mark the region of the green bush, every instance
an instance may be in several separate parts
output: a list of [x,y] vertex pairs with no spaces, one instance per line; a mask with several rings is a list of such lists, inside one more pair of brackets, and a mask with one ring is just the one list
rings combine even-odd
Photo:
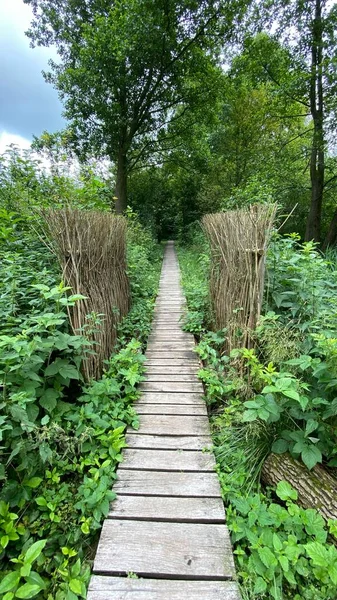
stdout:
[[2,486],[0,497],[0,600],[20,598],[44,598],[48,600],[74,600],[85,597],[95,545],[103,520],[108,514],[110,501],[116,498],[112,488],[124,444],[126,426],[138,428],[138,418],[132,405],[138,396],[137,385],[143,378],[144,370],[142,348],[149,329],[158,283],[161,254],[148,235],[136,223],[132,226],[138,233],[129,241],[130,273],[133,305],[131,312],[120,325],[120,334],[116,351],[106,363],[105,372],[100,380],[85,384],[81,374],[81,363],[92,349],[85,335],[72,335],[67,312],[81,299],[61,282],[57,264],[47,248],[10,213],[1,244],[0,291],[0,383],[1,395],[0,440],[0,478]]
[[[204,364],[198,375],[204,384],[206,399],[212,411],[212,427],[218,474],[227,511],[227,521],[232,539],[243,600],[263,599],[284,600],[335,600],[337,578],[337,550],[329,541],[328,534],[336,535],[336,522],[326,523],[315,509],[301,509],[296,503],[298,493],[286,482],[281,482],[276,489],[262,490],[259,481],[261,466],[270,452],[289,452],[311,468],[323,459],[333,466],[337,464],[336,418],[337,414],[336,393],[337,378],[336,311],[335,291],[336,271],[334,256],[324,258],[312,244],[299,245],[297,235],[284,238],[276,237],[269,251],[267,264],[268,270],[265,313],[254,335],[256,348],[235,350],[228,356],[223,353],[225,331],[209,332],[211,322],[207,304],[199,300],[207,297],[207,271],[199,267],[203,264],[203,250],[194,246],[180,251],[180,261],[189,308],[186,327],[201,337],[196,350]],[[195,298],[198,303],[195,316]]]

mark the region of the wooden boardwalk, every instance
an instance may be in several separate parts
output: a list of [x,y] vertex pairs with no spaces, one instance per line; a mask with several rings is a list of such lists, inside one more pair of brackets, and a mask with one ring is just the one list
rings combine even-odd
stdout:
[[137,432],[130,430],[127,435],[128,448],[124,452],[114,489],[118,494],[104,523],[98,547],[87,600],[240,600],[235,574],[233,558],[217,476],[214,471],[215,461],[212,453],[204,450],[211,446],[211,441],[206,407],[202,398],[203,388],[196,375],[200,366],[193,351],[194,341],[193,336],[182,331],[179,323],[185,301],[179,282],[179,269],[173,244],[169,241],[164,256],[159,295],[156,304],[153,326],[146,353],[147,379],[142,385],[142,395],[135,408],[140,415],[140,427]]

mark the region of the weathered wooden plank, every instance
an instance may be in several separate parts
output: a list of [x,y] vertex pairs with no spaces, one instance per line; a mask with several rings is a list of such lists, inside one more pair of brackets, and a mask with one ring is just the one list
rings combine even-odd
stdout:
[[184,365],[150,365],[149,366],[147,362],[145,366],[147,375],[153,375],[157,373],[161,375],[169,374],[174,375],[188,375],[192,372],[195,378],[201,368],[201,366],[197,364],[194,366],[189,366],[188,364]]
[[140,579],[100,576],[92,576],[87,597],[87,600],[242,600],[236,583],[231,581],[188,581],[153,579]]
[[155,450],[133,449],[128,448],[123,451],[123,460],[119,466],[119,471],[125,469],[143,471],[141,470],[163,471],[200,472],[213,472],[215,467],[215,461],[213,453],[209,452],[176,450],[165,450],[159,451]]
[[185,416],[183,420],[180,416],[166,415],[143,415],[141,419],[139,430],[135,434],[168,435],[194,435],[196,436],[209,434],[209,422],[207,417],[191,416]]
[[194,343],[194,339],[192,335],[188,333],[181,331],[175,332],[166,330],[162,331],[155,327],[152,334],[148,338],[149,341],[153,341],[159,339],[159,340],[168,341],[172,340],[176,341],[188,341]]
[[178,298],[174,298],[170,296],[166,297],[168,298],[159,298],[156,302],[156,306],[165,307],[169,307],[176,306],[180,308],[181,307],[186,306],[186,300]]
[[168,358],[160,358],[162,357],[154,358],[146,357],[145,364],[146,368],[149,364],[149,366],[165,366],[170,367],[168,366],[182,367],[186,366],[188,368],[195,368],[202,369],[201,363],[197,359],[196,355],[194,353],[193,359]]
[[191,351],[175,351],[177,352],[171,351],[152,351],[146,350],[146,358],[149,360],[158,359],[171,359],[178,360],[176,359],[187,361],[192,360],[196,360],[196,356],[195,352]]
[[140,402],[148,404],[151,403],[158,404],[162,403],[165,405],[169,404],[186,405],[200,405],[204,406],[205,402],[200,394],[192,394],[169,392],[165,393],[157,392],[143,392],[140,398]]
[[181,328],[181,323],[178,321],[159,321],[161,322],[153,323],[153,331],[163,332],[161,333],[167,334],[171,332],[174,333],[184,333]]
[[212,449],[213,444],[210,435],[191,436],[169,435],[159,435],[128,433],[126,436],[126,443],[128,447],[137,448],[157,448],[158,450],[165,449],[208,450]]
[[198,392],[203,393],[203,387],[201,383],[197,382],[176,382],[172,381],[162,382],[149,382],[145,381],[140,385],[140,389],[144,391],[163,392],[179,392],[192,393]]
[[148,343],[146,353],[155,352],[172,352],[178,354],[182,352],[190,351],[192,352],[195,347],[194,342],[184,341],[178,341],[172,342],[168,341],[162,342],[157,341]]
[[162,471],[140,471],[118,469],[117,480],[114,486],[114,492],[129,495],[154,496],[206,497],[221,497],[219,483],[216,473],[210,472],[205,473],[189,472],[188,473],[172,471],[168,472]]
[[147,349],[158,350],[166,350],[170,349],[174,351],[178,351],[182,349],[190,350],[195,348],[195,344],[194,339],[187,337],[181,337],[180,339],[170,340],[171,339],[163,340],[150,340],[147,345]]
[[176,415],[192,415],[207,416],[207,411],[205,403],[201,404],[187,404],[183,405],[177,404],[156,404],[144,402],[138,402],[135,406],[135,411],[140,415],[145,414],[149,414]]
[[173,315],[168,316],[165,312],[165,316],[161,315],[157,315],[158,319],[156,317],[152,324],[153,329],[158,325],[170,324],[171,325],[177,325],[182,326],[183,321],[182,321],[180,317],[180,313],[177,313]]
[[162,521],[185,522],[214,523],[223,523],[225,520],[225,512],[223,502],[220,498],[150,497],[146,496],[126,496],[120,495],[111,504],[108,517],[120,519],[155,520]]
[[152,373],[148,372],[146,378],[147,382],[189,382],[194,383],[197,381],[197,377],[195,373],[181,374],[176,374],[168,373],[164,374]]
[[223,580],[232,578],[235,572],[233,562],[229,537],[226,525],[213,524],[171,523],[138,521],[116,520],[107,519],[104,523],[94,565],[94,573],[105,574],[126,574],[132,572],[141,576],[166,578],[175,577],[193,579],[214,578]]
[[196,348],[195,347],[194,339],[189,337],[184,334],[175,334],[171,336],[167,331],[163,334],[157,333],[153,335],[148,338],[148,346],[151,344],[156,344],[161,347],[167,347],[167,345],[175,345],[178,349],[183,342],[187,343],[188,347]]

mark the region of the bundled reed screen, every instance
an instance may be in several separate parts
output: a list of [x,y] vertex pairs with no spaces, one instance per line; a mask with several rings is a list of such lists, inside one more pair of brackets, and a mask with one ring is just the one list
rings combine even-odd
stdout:
[[251,345],[250,333],[255,327],[260,315],[263,295],[265,264],[265,255],[276,211],[276,205],[256,205],[244,210],[239,210],[207,215],[203,219],[203,227],[209,240],[211,253],[210,295],[214,321],[216,329],[227,329],[227,352],[236,347],[247,347]]
[[86,379],[97,378],[102,374],[104,361],[111,355],[116,339],[116,325],[129,310],[130,298],[129,282],[126,271],[126,222],[124,218],[115,216],[109,213],[66,208],[58,210],[46,210],[43,214],[49,239],[62,267],[64,280],[72,289],[72,294],[81,294],[87,298],[78,302],[69,312],[70,321],[74,333],[79,334],[84,333],[93,343],[94,353],[88,354],[83,362],[83,373]]

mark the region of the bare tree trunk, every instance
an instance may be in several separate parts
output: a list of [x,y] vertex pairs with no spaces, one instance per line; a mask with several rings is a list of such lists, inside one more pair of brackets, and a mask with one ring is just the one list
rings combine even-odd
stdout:
[[127,160],[126,153],[122,146],[119,151],[117,163],[116,195],[117,198],[116,203],[116,214],[123,214],[127,207]]
[[330,223],[329,229],[324,242],[323,247],[324,252],[329,246],[333,246],[336,245],[337,241],[337,209],[336,209],[334,214]]
[[298,503],[305,508],[315,508],[326,520],[331,519],[337,519],[337,480],[333,477],[323,468],[317,465],[310,471],[301,463],[287,453],[282,455],[274,454],[269,455],[263,466],[261,474],[262,480],[266,485],[271,485],[275,486],[281,481],[286,480],[298,493]]
[[323,51],[322,47],[323,41],[322,9],[321,4],[322,0],[316,0],[315,9],[315,16],[313,20],[312,29],[311,65],[310,88],[310,109],[314,127],[310,165],[311,189],[311,203],[306,228],[306,233],[305,237],[306,241],[314,240],[316,242],[320,242],[321,236],[321,226],[324,183],[325,160],[324,149],[324,117],[323,80],[322,71]]

